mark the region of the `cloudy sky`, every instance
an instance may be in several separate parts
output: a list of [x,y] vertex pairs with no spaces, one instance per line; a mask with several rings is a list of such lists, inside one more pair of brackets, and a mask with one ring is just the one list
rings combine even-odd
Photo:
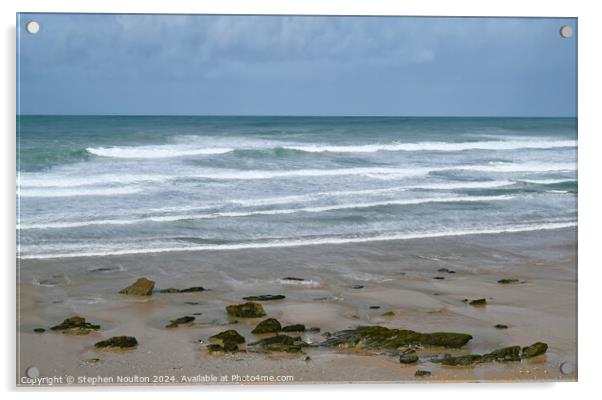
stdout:
[[[21,14],[18,24],[18,40],[20,112],[24,114],[247,115],[325,115],[576,116],[576,36],[564,40],[559,34],[559,27],[568,23],[576,30],[576,19],[566,19],[367,17],[211,16],[38,14]],[[25,32],[24,26],[30,19],[40,23],[40,31],[34,35]]]

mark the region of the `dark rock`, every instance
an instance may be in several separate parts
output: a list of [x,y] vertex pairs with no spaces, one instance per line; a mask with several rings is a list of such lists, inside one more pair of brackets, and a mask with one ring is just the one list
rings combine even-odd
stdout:
[[519,279],[509,278],[505,279],[501,279],[497,281],[497,283],[502,284],[512,284],[519,283]]
[[294,277],[285,277],[281,279],[284,280],[299,281],[303,281],[306,279]]
[[155,285],[155,282],[142,277],[135,282],[131,285],[126,288],[121,290],[119,293],[128,295],[141,296],[151,296]]
[[235,330],[228,330],[212,336],[208,339],[213,343],[207,346],[208,350],[212,352],[219,351],[230,352],[234,352],[241,351],[240,345],[246,342],[245,341],[244,337]]
[[244,318],[259,318],[265,316],[266,314],[261,304],[256,303],[252,302],[246,302],[248,303],[227,306],[226,308],[228,315],[235,317]]
[[106,340],[98,342],[95,345],[96,348],[112,348],[114,347],[123,349],[137,347],[138,343],[135,337],[123,336],[118,336],[116,337],[112,337]]
[[480,298],[482,299],[477,299],[469,301],[468,304],[474,306],[483,306],[487,304],[487,302],[485,298]]
[[184,304],[189,305],[198,305],[201,303],[197,302],[187,301],[188,302],[184,302]]
[[402,347],[413,345],[432,346],[436,347],[457,348],[461,347],[471,340],[472,336],[468,334],[446,332],[422,333],[409,330],[393,329],[374,325],[376,326],[360,326],[354,329],[340,331],[333,334],[334,335],[322,343],[323,346],[332,347],[338,346],[351,347],[365,347],[371,349],[395,349]]
[[36,333],[44,333],[45,331],[45,329],[43,328],[35,328],[32,330]]
[[541,342],[537,342],[527,347],[523,347],[522,352],[522,358],[530,358],[535,357],[539,355],[545,354],[548,348],[548,344]]
[[377,305],[372,305],[374,306],[369,306],[369,309],[380,309],[381,307]]
[[361,289],[365,287],[363,285],[355,284],[356,285],[352,285],[351,288],[354,289]]
[[433,374],[429,371],[425,370],[418,370],[415,372],[415,376],[418,377],[423,377],[430,376]]
[[85,335],[89,333],[100,329],[100,325],[93,324],[86,322],[85,318],[76,316],[65,319],[61,324],[52,327],[49,329],[56,331],[61,331],[66,334]]
[[272,318],[267,319],[262,321],[253,329],[252,333],[257,334],[276,333],[281,331],[282,327],[280,323],[276,319]]
[[508,326],[504,324],[496,324],[494,327],[497,329],[508,329]]
[[285,296],[283,295],[273,295],[267,294],[269,295],[264,295],[252,296],[244,297],[243,300],[254,301],[265,301],[280,300],[285,298]]
[[192,314],[196,316],[202,315],[202,313],[200,312],[196,312]]
[[412,364],[418,362],[419,358],[419,357],[413,354],[402,354],[404,355],[400,355],[399,361],[403,364]]
[[182,324],[186,324],[191,322],[195,320],[195,316],[186,316],[175,319],[176,320],[171,320],[169,324],[164,327],[168,328],[175,328]]
[[444,277],[440,276],[437,276],[433,277],[433,279],[438,280],[443,280],[446,278]]
[[306,362],[308,362],[312,360],[309,356],[306,356],[304,360]]
[[282,335],[280,334],[275,336],[261,340],[252,344],[258,346],[262,349],[266,351],[286,352],[290,353],[294,353],[301,352],[303,347],[309,346],[308,344],[302,341],[300,337],[293,337],[286,335]]
[[471,355],[466,355],[451,357],[443,357],[445,358],[431,360],[432,362],[439,363],[443,365],[452,366],[467,366],[475,364],[482,360],[483,356],[476,354],[469,354]]
[[179,290],[180,293],[186,293],[201,292],[206,290],[206,289],[200,286],[194,286],[196,287],[191,287]]
[[168,289],[162,289],[158,291],[161,293],[179,293],[179,290],[175,288],[166,288]]
[[453,274],[457,272],[453,270],[449,270],[448,268],[439,268],[437,271],[437,272]]
[[315,333],[319,333],[321,329],[320,327],[310,327],[308,330],[308,332]]
[[387,311],[380,315],[382,316],[385,317],[390,317],[395,316],[395,313],[392,311]]
[[289,325],[282,328],[282,331],[285,332],[305,332],[306,328],[305,325],[301,324],[292,324],[294,325]]

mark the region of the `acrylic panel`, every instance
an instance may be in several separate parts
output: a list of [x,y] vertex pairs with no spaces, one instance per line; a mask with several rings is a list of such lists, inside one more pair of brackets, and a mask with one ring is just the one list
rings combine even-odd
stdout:
[[577,20],[573,18],[467,18],[459,17],[50,14],[17,14],[17,385],[132,385],[291,384],[365,382],[573,381],[577,379]]

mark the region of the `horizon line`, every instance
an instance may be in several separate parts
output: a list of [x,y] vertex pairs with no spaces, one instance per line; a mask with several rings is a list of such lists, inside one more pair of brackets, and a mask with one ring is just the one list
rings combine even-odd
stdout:
[[86,114],[82,113],[74,114],[67,114],[53,113],[49,114],[39,113],[17,113],[15,117],[26,116],[34,116],[81,117],[274,117],[293,118],[297,117],[330,118],[578,118],[578,115],[375,115],[366,114],[358,115],[334,114],[313,115],[309,114]]

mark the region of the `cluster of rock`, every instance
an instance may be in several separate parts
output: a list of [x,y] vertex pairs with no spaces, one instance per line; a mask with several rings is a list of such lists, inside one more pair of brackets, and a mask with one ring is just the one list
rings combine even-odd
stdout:
[[431,359],[432,362],[450,366],[466,366],[488,362],[509,362],[532,358],[543,354],[547,351],[548,347],[547,343],[538,342],[529,346],[521,348],[520,346],[511,346],[495,350],[491,352],[482,355],[478,354],[474,354],[455,356],[451,356],[435,359]]
[[[90,323],[86,322],[85,318],[78,316],[74,316],[64,320],[62,323],[52,327],[50,329],[54,331],[60,331],[65,334],[86,335],[93,331],[96,331],[100,329],[100,325]],[[38,332],[41,330],[38,328]]]

